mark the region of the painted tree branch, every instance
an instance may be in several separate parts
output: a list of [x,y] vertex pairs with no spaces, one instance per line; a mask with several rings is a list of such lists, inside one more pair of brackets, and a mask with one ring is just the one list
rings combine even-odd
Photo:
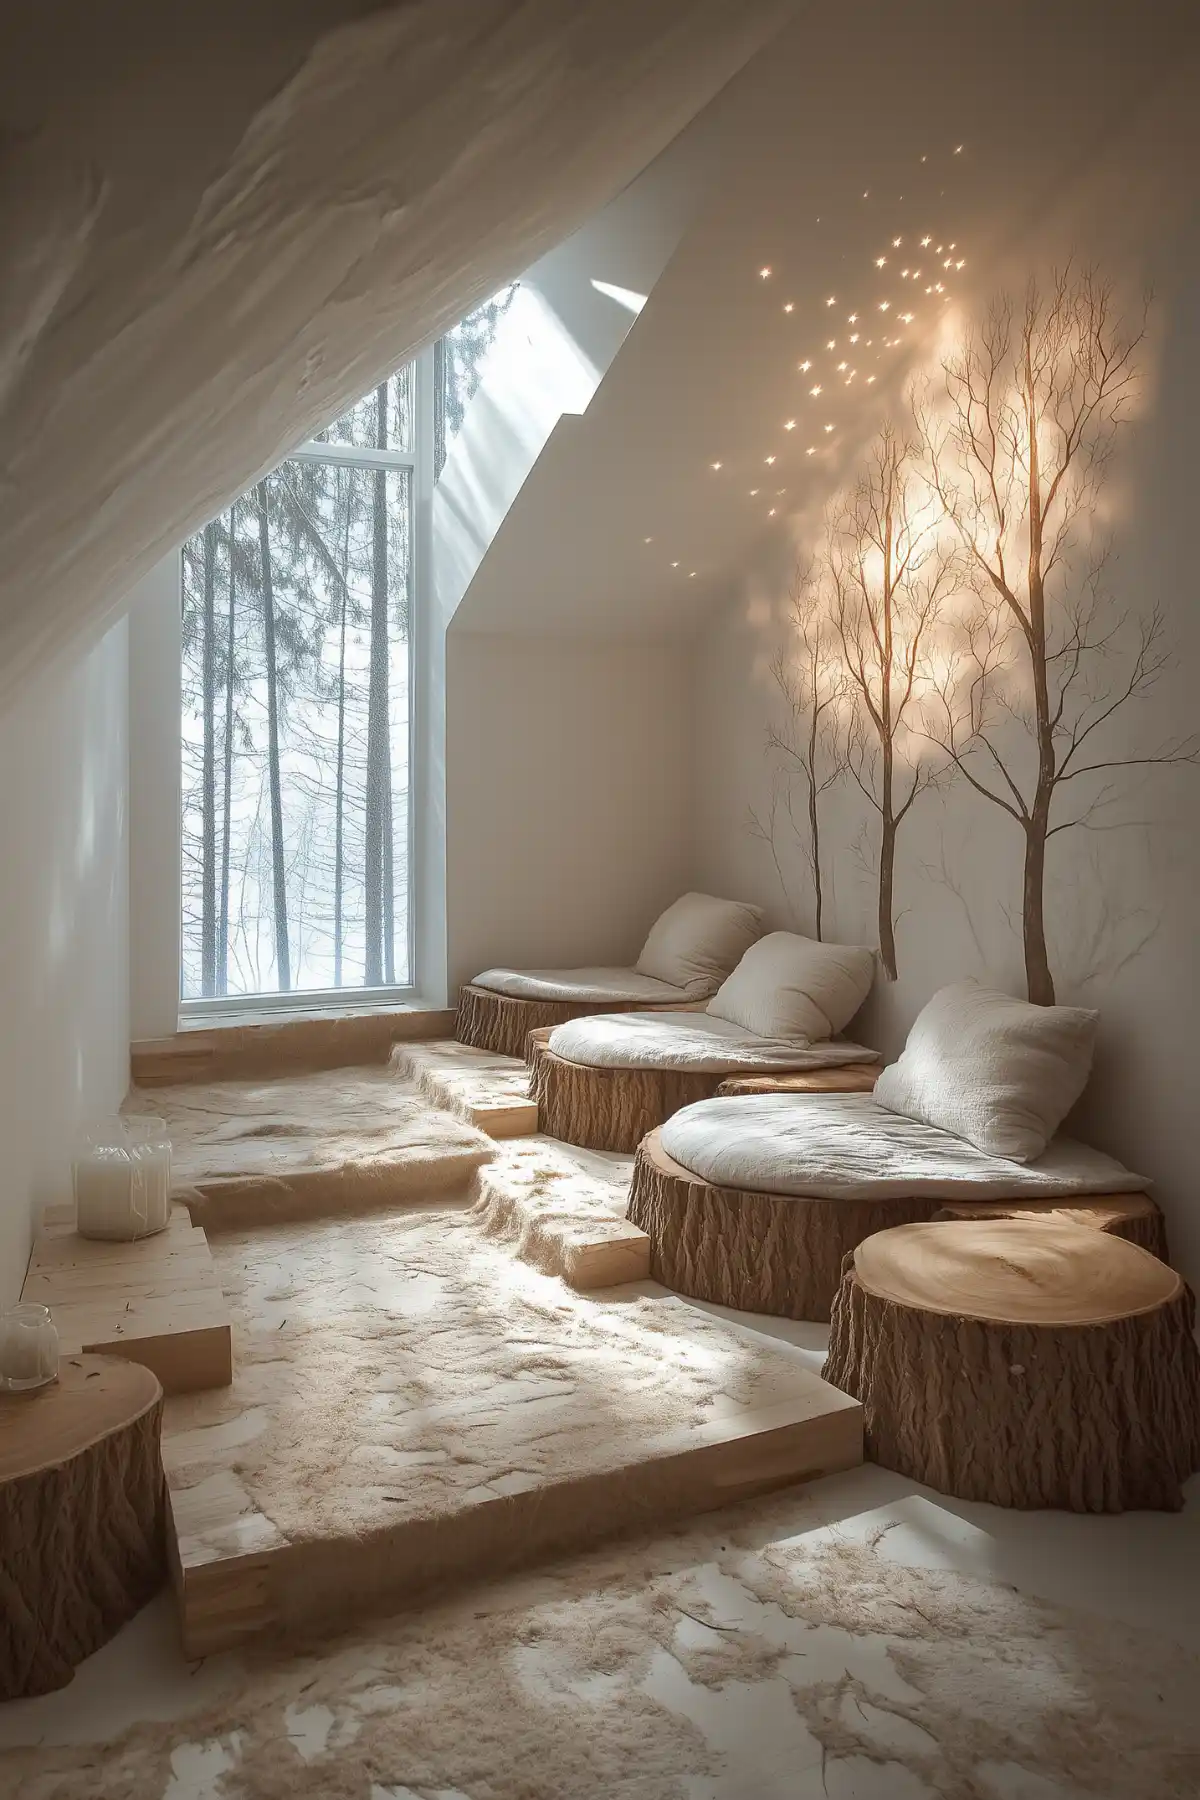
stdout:
[[952,567],[934,514],[922,514],[915,467],[915,447],[887,425],[876,440],[865,471],[843,507],[830,520],[824,559],[832,626],[839,648],[850,710],[844,727],[845,767],[880,818],[878,924],[881,961],[889,978],[896,978],[894,878],[897,833],[920,794],[937,776],[923,749],[919,709],[927,649],[952,583]]
[[993,305],[985,322],[944,365],[944,417],[927,405],[920,417],[929,481],[965,555],[973,604],[955,652],[936,683],[942,707],[931,736],[975,791],[1015,819],[1024,837],[1022,924],[1028,997],[1046,1005],[1055,1000],[1045,922],[1046,848],[1051,837],[1089,821],[1091,807],[1065,821],[1053,821],[1055,800],[1066,782],[1112,769],[1194,762],[1200,757],[1200,738],[1177,739],[1148,748],[1119,744],[1097,756],[1089,747],[1131,703],[1148,697],[1167,661],[1158,612],[1143,620],[1111,603],[1104,585],[1108,548],[1093,535],[1096,505],[1118,434],[1141,385],[1137,357],[1146,319],[1131,327],[1115,313],[1112,289],[1093,274],[1066,269],[1056,274],[1046,292],[1031,284],[1020,307],[1004,296]]
[[[794,832],[804,843],[814,893],[814,929],[817,940],[823,936],[824,894],[821,848],[821,799],[847,772],[844,739],[838,728],[838,714],[847,688],[818,566],[797,563],[790,594],[788,643],[772,657],[771,673],[785,706],[782,722],[768,726],[766,752],[777,759],[786,785],[785,804]],[[791,795],[792,780],[799,782],[806,821],[806,833],[797,830]],[[777,796],[773,792],[769,825],[772,854],[780,868],[774,836]]]

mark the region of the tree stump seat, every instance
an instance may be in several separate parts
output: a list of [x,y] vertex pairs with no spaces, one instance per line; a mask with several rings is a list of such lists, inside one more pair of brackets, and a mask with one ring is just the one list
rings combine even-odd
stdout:
[[1194,1339],[1194,1297],[1177,1273],[1148,1251],[1112,1233],[1066,1219],[1025,1217],[933,1220],[899,1226],[869,1237],[849,1255],[835,1303],[824,1379],[862,1401],[868,1454],[882,1465],[955,1497],[1013,1507],[1113,1512],[1136,1508],[1178,1510],[1184,1503],[1180,1484],[1200,1466],[1200,1352]]
[[[731,1085],[730,1072],[599,1066],[573,1062],[556,1055],[547,1045],[548,1031],[536,1031],[529,1036],[530,1092],[538,1107],[539,1131],[577,1147],[629,1154],[636,1152],[643,1139],[683,1107],[722,1094],[743,1091]],[[757,1075],[749,1092],[869,1092],[879,1072],[876,1065],[855,1063],[766,1077]]]
[[[642,999],[569,1001],[537,1000],[510,996],[469,983],[460,988],[454,1035],[459,1043],[519,1059],[527,1059],[529,1034],[534,1030],[551,1028],[578,1018],[614,1012],[668,1010]],[[686,1010],[682,1002],[674,1004],[674,1010]]]
[[150,1369],[122,1358],[84,1354],[63,1360],[57,1382],[32,1393],[0,1394],[0,1700],[41,1694],[69,1684],[77,1664],[110,1639],[157,1591],[166,1578],[164,1477],[160,1449],[162,1388]]

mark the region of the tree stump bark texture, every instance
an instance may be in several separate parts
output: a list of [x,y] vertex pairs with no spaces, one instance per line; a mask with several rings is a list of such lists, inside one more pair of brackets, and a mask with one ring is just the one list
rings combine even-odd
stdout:
[[40,1694],[67,1685],[81,1661],[109,1640],[158,1590],[166,1576],[164,1479],[160,1451],[162,1389],[150,1370],[121,1358],[82,1355],[64,1360],[57,1383],[32,1394],[0,1394],[0,1700]]
[[876,1462],[947,1494],[1017,1508],[1060,1508],[1083,1512],[1181,1508],[1181,1483],[1200,1465],[1200,1352],[1194,1339],[1195,1299],[1178,1275],[1149,1252],[1111,1233],[1064,1220],[1023,1218],[921,1222],[878,1233],[849,1254],[833,1313],[825,1379],[862,1401],[868,1453]]

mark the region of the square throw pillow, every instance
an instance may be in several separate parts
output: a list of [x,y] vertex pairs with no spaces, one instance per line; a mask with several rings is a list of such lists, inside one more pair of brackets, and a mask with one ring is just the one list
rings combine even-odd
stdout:
[[653,926],[635,966],[638,972],[684,989],[692,999],[711,995],[758,935],[763,914],[758,907],[697,893],[687,893],[666,910]]
[[783,931],[768,934],[751,947],[708,1005],[708,1012],[763,1037],[822,1042],[844,1028],[865,1001],[873,983],[876,955],[871,949],[816,941]]
[[1092,1064],[1099,1014],[1092,1010],[1063,1006],[1036,1006],[968,980],[948,986],[933,996],[914,1022],[900,1058],[881,1073],[873,1099],[887,1110],[944,1129],[987,1153],[1023,1163],[1039,1157],[1086,1085]]

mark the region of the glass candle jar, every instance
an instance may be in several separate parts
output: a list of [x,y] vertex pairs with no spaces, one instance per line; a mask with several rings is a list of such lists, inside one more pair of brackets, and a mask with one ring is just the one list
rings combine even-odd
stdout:
[[140,1204],[137,1209],[143,1221],[141,1234],[150,1234],[163,1230],[170,1223],[171,1205],[171,1144],[165,1120],[158,1115],[127,1115],[124,1122],[133,1162],[133,1178],[135,1185],[140,1184]]
[[59,1358],[58,1334],[48,1307],[33,1303],[21,1303],[0,1313],[0,1389],[16,1390],[37,1388],[57,1379]]

